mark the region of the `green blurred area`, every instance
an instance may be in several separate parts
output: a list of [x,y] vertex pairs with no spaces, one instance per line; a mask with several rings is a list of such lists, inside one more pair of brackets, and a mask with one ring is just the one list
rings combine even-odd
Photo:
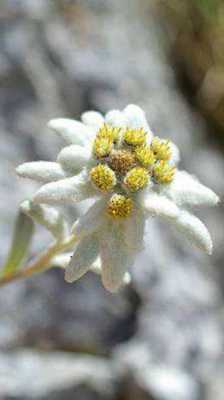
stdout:
[[175,33],[175,39],[173,47],[174,61],[192,88],[193,96],[193,100],[200,109],[209,122],[212,123],[215,131],[224,135],[224,2],[221,0],[184,0],[180,1],[172,0],[170,2],[162,3],[165,10],[165,16],[169,26]]

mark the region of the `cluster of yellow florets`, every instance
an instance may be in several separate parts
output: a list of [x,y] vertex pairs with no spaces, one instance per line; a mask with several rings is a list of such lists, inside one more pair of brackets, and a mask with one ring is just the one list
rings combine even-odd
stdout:
[[124,133],[123,138],[125,143],[129,145],[136,146],[140,146],[146,143],[146,137],[147,133],[145,132],[143,128],[137,129],[133,129],[127,128]]
[[138,146],[135,150],[135,154],[137,159],[141,165],[142,165],[146,168],[151,167],[153,166],[156,160],[154,153],[150,145],[141,145],[143,146]]
[[104,124],[99,130],[96,135],[96,137],[94,143],[94,153],[96,157],[100,159],[100,158],[108,156],[113,148],[114,143],[116,143],[119,139],[121,129],[119,128]]
[[171,156],[171,152],[170,145],[168,140],[162,140],[157,137],[154,137],[151,144],[151,148],[155,156],[158,160],[162,160],[166,161],[170,160]]
[[169,165],[165,160],[160,160],[154,167],[153,173],[156,181],[162,184],[166,184],[170,183],[173,179],[175,172],[175,167]]
[[100,191],[105,192],[111,191],[116,184],[116,176],[113,170],[105,164],[98,164],[97,166],[92,168],[90,172],[91,181]]
[[141,167],[138,166],[130,170],[126,175],[124,179],[124,183],[126,186],[131,192],[135,192],[139,190],[140,189],[144,188],[147,184],[150,178],[149,172],[145,168]]
[[108,214],[115,218],[122,218],[127,217],[131,214],[133,207],[133,201],[129,198],[123,195],[119,194],[114,194],[108,202],[107,211]]
[[107,210],[108,214],[114,217],[126,217],[131,213],[133,205],[131,200],[126,194],[139,191],[149,184],[151,179],[154,183],[165,184],[170,183],[173,179],[175,172],[175,168],[168,163],[171,157],[171,150],[169,141],[163,140],[156,137],[152,140],[151,144],[147,144],[147,133],[143,128],[135,129],[126,128],[122,129],[105,124],[98,130],[93,146],[93,152],[95,157],[99,164],[91,169],[90,176],[92,182],[96,188],[103,192],[109,192],[115,190],[115,185],[119,192],[123,193],[126,195],[120,194],[114,194],[109,201]]

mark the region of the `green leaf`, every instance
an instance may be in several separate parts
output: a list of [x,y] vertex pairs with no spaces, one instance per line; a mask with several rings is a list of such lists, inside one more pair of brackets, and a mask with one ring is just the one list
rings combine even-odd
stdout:
[[34,224],[31,218],[26,215],[20,211],[17,217],[15,224],[13,237],[11,247],[8,256],[7,260],[1,272],[1,276],[6,276],[7,274],[11,274],[15,272],[21,265],[25,258],[28,252],[34,230]]

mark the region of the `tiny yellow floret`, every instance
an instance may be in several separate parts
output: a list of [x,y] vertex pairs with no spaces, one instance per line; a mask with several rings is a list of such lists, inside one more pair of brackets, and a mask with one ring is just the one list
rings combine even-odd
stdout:
[[136,167],[132,169],[126,174],[125,180],[124,178],[124,183],[130,191],[134,192],[145,187],[146,186],[148,182],[150,177],[148,172],[145,168],[141,167]]
[[113,147],[113,142],[108,138],[103,138],[96,137],[93,148],[94,149],[94,153],[97,158],[101,158],[105,157],[109,155]]
[[118,194],[114,194],[109,201],[107,205],[107,213],[113,217],[116,218],[123,218],[127,217],[131,214],[133,207],[133,201],[129,198],[123,195]]
[[143,128],[135,129],[127,128],[124,133],[123,136],[124,141],[129,145],[138,146],[140,146],[146,143],[146,136],[147,134]]
[[101,138],[106,138],[110,140],[112,142],[117,142],[119,138],[121,129],[120,127],[114,127],[110,125],[106,124],[103,124],[100,128],[96,135],[96,138],[103,139]]
[[147,168],[152,166],[155,163],[156,159],[150,145],[145,145],[143,146],[138,146],[135,150],[135,154],[137,159],[143,166]]
[[176,168],[170,165],[169,164],[167,161],[161,160],[154,166],[153,172],[153,176],[155,179],[157,183],[166,184],[170,183],[173,180],[176,169]]
[[118,173],[122,175],[124,175],[132,168],[136,165],[136,159],[135,154],[128,150],[123,149],[125,150],[114,150],[111,152],[109,162],[112,169]]
[[90,177],[92,182],[99,190],[103,192],[107,192],[111,191],[116,184],[116,176],[114,172],[111,168],[104,164],[98,164],[97,166],[92,168],[90,172]]
[[161,160],[168,161],[171,157],[171,150],[169,142],[169,140],[161,140],[160,138],[156,137],[154,137],[151,144],[152,151],[153,151],[155,156],[157,160]]

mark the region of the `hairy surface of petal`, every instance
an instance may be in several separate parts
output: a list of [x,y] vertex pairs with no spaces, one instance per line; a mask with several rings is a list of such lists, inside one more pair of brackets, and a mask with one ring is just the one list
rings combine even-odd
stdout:
[[131,104],[126,107],[125,108],[123,112],[125,117],[127,121],[127,126],[130,128],[135,129],[142,128],[147,131],[148,135],[148,138],[151,139],[152,137],[152,133],[147,122],[147,120],[144,112],[141,107],[138,106],[133,104]]
[[34,204],[32,201],[27,200],[22,203],[20,207],[23,212],[29,216],[36,222],[42,225],[54,235],[57,239],[61,239],[65,237],[68,232],[68,226],[62,214],[56,209],[52,207],[49,207],[45,205]]
[[177,204],[181,206],[188,205],[192,206],[211,205],[216,205],[219,200],[218,196],[210,189],[202,184],[195,178],[186,172],[184,171],[176,171],[174,178],[170,185],[164,188],[164,193],[170,198]]
[[66,178],[66,174],[62,167],[57,163],[55,162],[40,161],[36,161],[34,162],[29,162],[19,165],[16,170],[17,174],[20,176],[41,182],[45,183],[55,181]]
[[143,243],[144,238],[145,222],[145,217],[142,211],[138,210],[135,210],[132,217],[128,218],[124,221],[124,239],[125,243],[131,250],[138,251],[142,250],[144,246],[144,241]]
[[103,233],[100,242],[100,254],[102,262],[102,281],[105,288],[112,292],[116,292],[122,285],[124,278],[126,272],[129,266],[133,263],[134,259],[134,253],[125,245],[124,240],[123,231],[120,224],[116,222],[117,223],[111,223],[111,226],[106,229]]
[[207,228],[201,221],[200,219],[191,214],[186,211],[182,211],[180,215],[179,215],[177,219],[173,220],[173,222],[177,229],[185,235],[191,243],[208,254],[212,254],[212,240]]
[[85,145],[93,133],[90,127],[85,126],[84,124],[78,121],[70,119],[64,118],[59,118],[57,119],[53,119],[49,121],[48,126],[49,128],[53,130],[57,133],[69,144],[76,144]]
[[173,165],[177,165],[179,163],[180,159],[180,152],[178,148],[175,143],[171,142],[168,144],[170,145],[171,153],[171,159],[169,161],[170,164]]
[[81,115],[81,119],[85,125],[88,125],[92,127],[96,127],[99,128],[104,122],[104,118],[101,113],[94,111],[86,111]]
[[68,202],[78,202],[88,198],[93,195],[93,190],[91,190],[91,186],[88,181],[86,175],[81,172],[79,175],[69,178],[64,179],[57,182],[49,183],[43,186],[39,189],[35,195],[33,200],[37,203],[41,203],[54,204]]
[[150,191],[149,192],[145,191],[144,193],[140,194],[139,199],[140,202],[145,211],[147,212],[148,216],[158,216],[168,218],[175,218],[179,215],[180,211],[176,204],[164,196],[161,195]]
[[86,213],[79,217],[77,221],[75,223],[72,228],[72,233],[73,233],[78,236],[85,236],[90,234],[98,230],[100,226],[104,224],[105,215],[104,211],[106,203],[104,199],[103,200],[99,200],[94,203],[87,211]]
[[88,148],[77,145],[69,145],[71,146],[64,147],[59,154],[57,159],[58,163],[60,163],[63,168],[71,173],[73,172],[76,173],[82,169],[85,165],[87,165],[91,158],[91,152]]
[[68,282],[73,282],[78,279],[82,276],[87,272],[94,261],[97,257],[98,253],[98,238],[94,235],[90,235],[81,239],[77,247],[73,255],[69,264],[65,270],[65,280]]
[[108,112],[105,117],[105,122],[110,125],[116,127],[121,127],[123,128],[127,126],[127,120],[125,116],[121,111],[117,110],[112,110]]

